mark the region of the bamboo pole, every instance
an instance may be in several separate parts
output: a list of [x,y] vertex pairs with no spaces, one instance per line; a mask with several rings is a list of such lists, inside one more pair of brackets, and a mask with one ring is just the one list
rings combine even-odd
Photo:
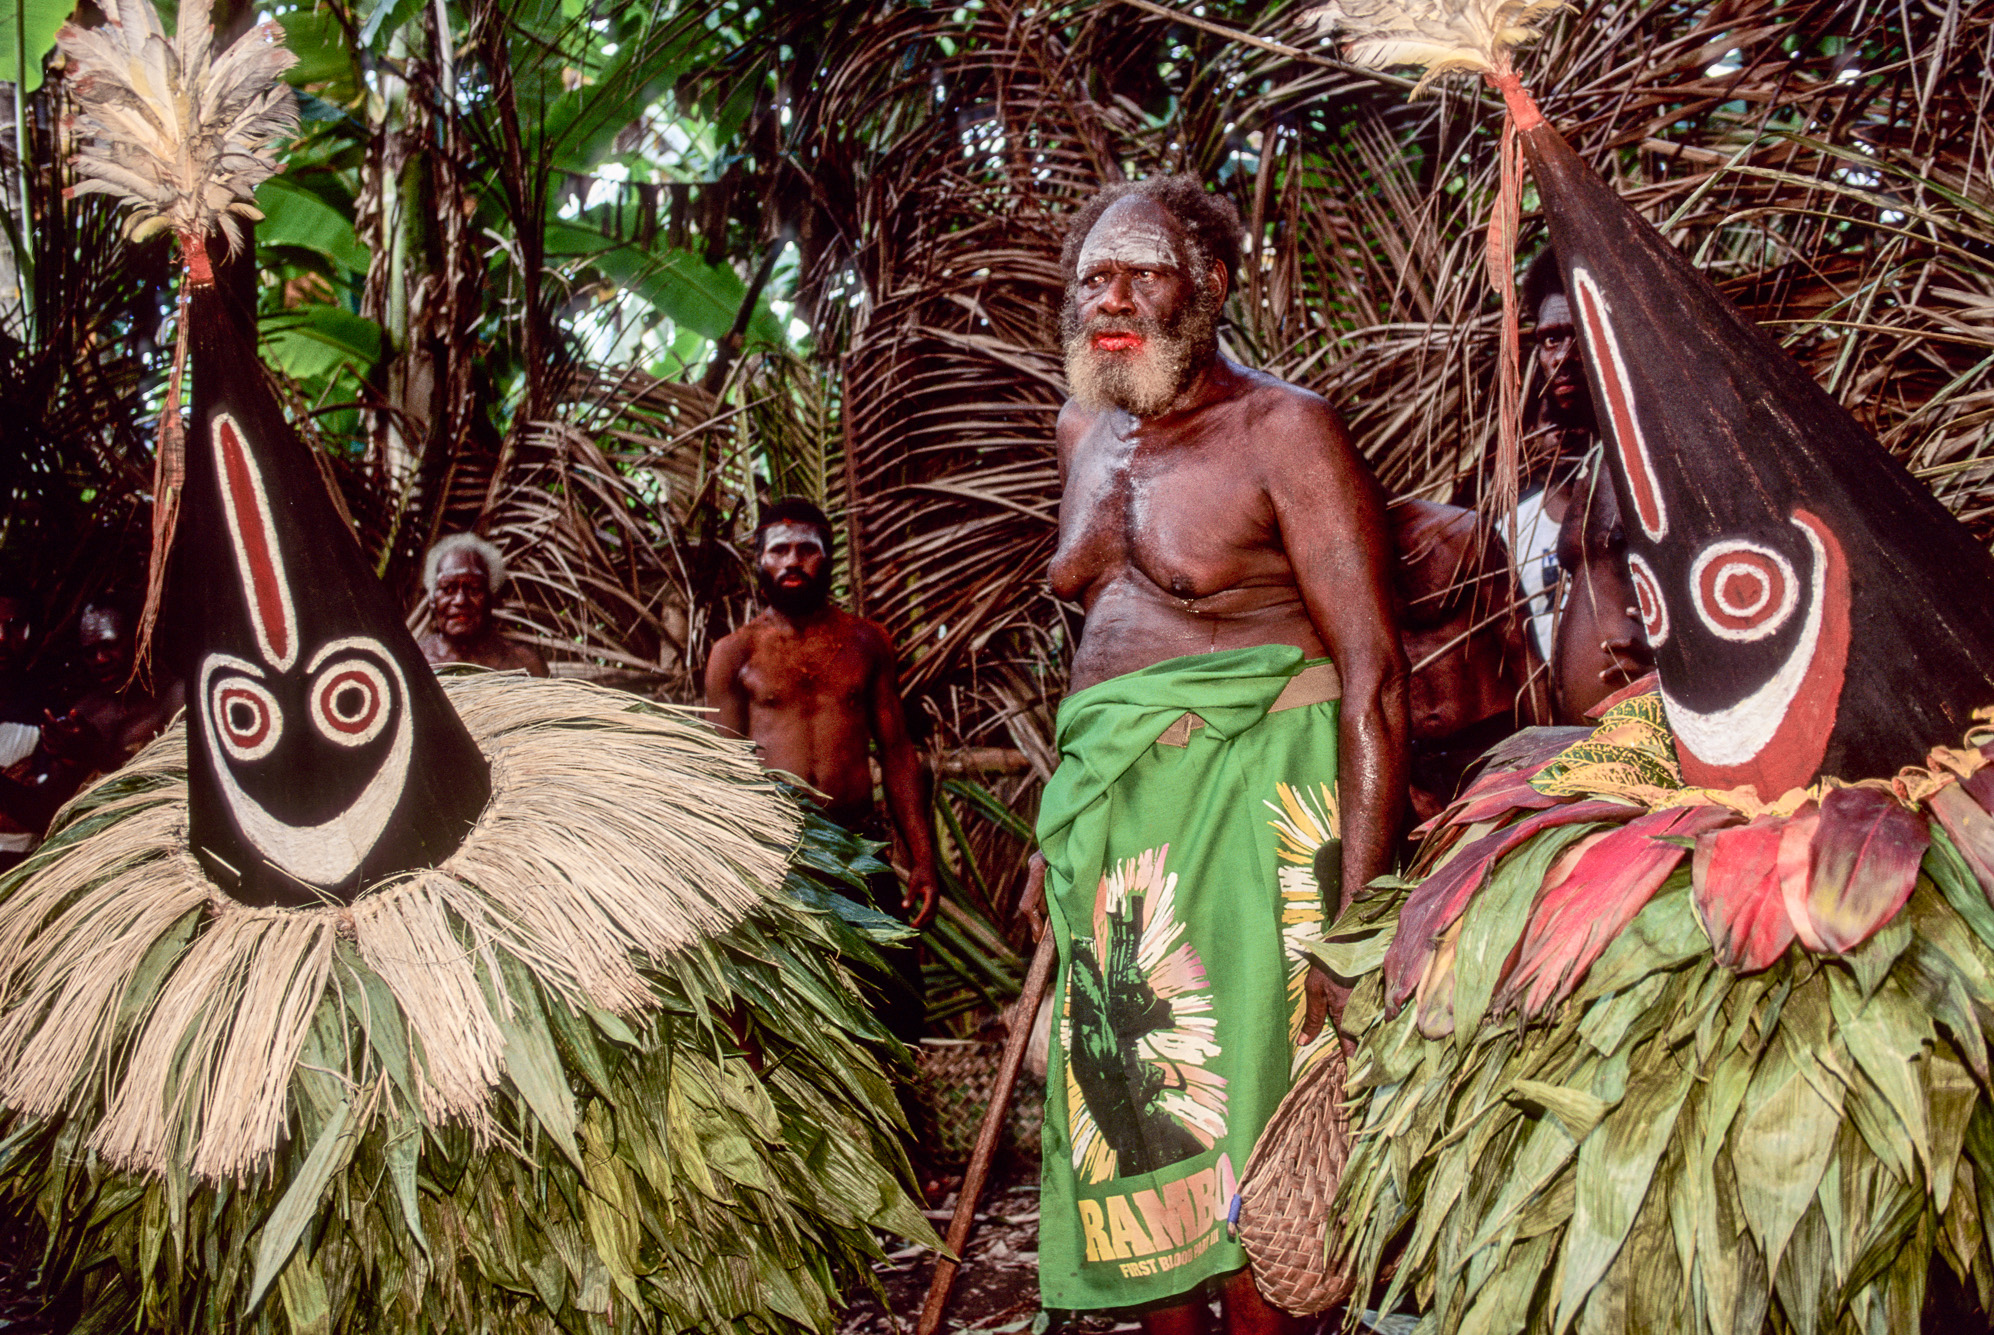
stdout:
[[[946,1238],[947,1251],[959,1259],[973,1225],[976,1205],[982,1191],[1005,1123],[1017,1074],[1024,1058],[1037,1012],[1049,985],[1057,952],[1051,932],[1042,935],[1031,963],[1015,1013],[1020,1021],[1012,1027]],[[961,1260],[941,1254],[916,1327],[916,1335],[936,1335]]]

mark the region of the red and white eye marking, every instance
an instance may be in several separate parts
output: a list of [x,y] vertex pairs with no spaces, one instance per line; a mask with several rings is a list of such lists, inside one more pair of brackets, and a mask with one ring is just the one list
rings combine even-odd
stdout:
[[1641,621],[1649,648],[1658,648],[1667,641],[1669,633],[1668,607],[1662,597],[1660,583],[1649,564],[1640,555],[1631,553],[1627,556],[1636,600],[1636,611]]
[[315,675],[310,690],[310,712],[313,723],[322,736],[339,745],[353,747],[366,744],[380,735],[393,711],[394,700],[384,673],[372,662],[359,658],[344,658],[327,665]]
[[282,736],[283,715],[276,699],[263,685],[245,676],[229,676],[216,681],[210,691],[209,704],[215,735],[232,759],[243,762],[258,760],[270,754]]
[[1754,642],[1776,633],[1791,617],[1799,602],[1799,584],[1792,564],[1783,554],[1763,545],[1734,539],[1717,542],[1696,556],[1690,572],[1691,591],[1698,617],[1715,636],[1735,642]]

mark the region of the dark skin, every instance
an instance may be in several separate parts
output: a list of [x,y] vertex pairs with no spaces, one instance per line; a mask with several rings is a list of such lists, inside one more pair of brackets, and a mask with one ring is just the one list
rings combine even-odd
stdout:
[[[706,670],[706,698],[722,731],[754,741],[767,767],[793,775],[818,794],[820,807],[832,822],[855,828],[864,824],[874,812],[869,748],[876,742],[887,805],[909,859],[902,910],[913,927],[924,927],[934,915],[938,884],[924,775],[908,732],[898,684],[896,655],[884,630],[825,601],[793,614],[771,607],[715,646]],[[829,558],[823,547],[780,530],[766,542],[757,560],[763,574],[779,587],[795,590],[822,581]]]
[[[1409,735],[1416,740],[1439,742],[1490,718],[1503,717],[1512,729],[1549,718],[1548,691],[1509,572],[1504,547],[1471,510],[1425,501],[1400,499],[1388,508],[1398,560],[1397,581],[1402,598],[1400,628],[1410,671]],[[1453,795],[1424,793],[1415,783],[1411,794],[1415,815],[1424,820],[1436,813]]]
[[502,671],[522,670],[532,676],[546,677],[550,674],[542,657],[530,647],[511,640],[500,633],[492,613],[493,597],[486,563],[475,551],[462,549],[449,552],[441,560],[430,601],[434,632],[423,639],[419,647],[430,664],[467,663]]
[[[1141,419],[1119,408],[1065,404],[1056,431],[1062,490],[1059,545],[1049,570],[1053,591],[1082,605],[1086,617],[1072,667],[1072,691],[1182,655],[1284,643],[1336,661],[1343,687],[1340,727],[1343,903],[1388,869],[1405,802],[1407,672],[1393,609],[1391,539],[1379,490],[1334,409],[1315,395],[1207,350],[1163,413]],[[1205,287],[1222,303],[1229,283],[1223,264],[1194,270],[1185,232],[1174,216],[1151,200],[1131,196],[1108,208],[1090,235],[1075,282],[1078,319],[1148,317],[1169,327]],[[1294,1330],[1294,1319],[1264,1304],[1244,1270],[1225,1283],[1228,1329],[1235,1332]],[[1340,1008],[1349,991],[1318,970],[1309,976],[1308,1039]],[[1204,1309],[1196,1299],[1144,1314],[1152,1333],[1202,1330]],[[1093,351],[1110,356],[1142,353],[1141,335],[1094,335]],[[1130,259],[1159,233],[1169,243],[1148,259]]]
[[1552,292],[1539,302],[1534,335],[1536,361],[1543,383],[1538,401],[1541,425],[1555,433],[1561,443],[1546,486],[1544,513],[1554,522],[1562,522],[1579,463],[1597,430],[1590,389],[1569,301],[1563,293]]
[[1558,426],[1589,431],[1596,429],[1591,401],[1569,300],[1563,293],[1552,292],[1539,304],[1535,335],[1538,366],[1545,379],[1543,405],[1545,418]]
[[1628,571],[1626,538],[1610,478],[1596,465],[1578,480],[1559,535],[1558,555],[1567,590],[1558,624],[1553,676],[1558,722],[1573,725],[1587,723],[1586,713],[1614,693],[1650,672],[1655,664],[1637,613],[1635,591]]
[[80,665],[89,685],[70,710],[59,717],[51,713],[43,730],[43,745],[56,757],[83,772],[113,770],[160,733],[184,702],[184,692],[177,680],[158,690],[149,690],[132,680],[136,646],[131,619],[117,609],[91,608],[82,615],[78,632]]

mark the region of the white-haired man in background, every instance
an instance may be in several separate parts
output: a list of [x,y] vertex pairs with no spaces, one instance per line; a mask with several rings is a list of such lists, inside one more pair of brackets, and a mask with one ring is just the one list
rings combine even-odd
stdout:
[[532,676],[549,676],[547,665],[537,652],[500,634],[492,609],[508,577],[503,556],[492,543],[472,533],[447,535],[431,547],[425,559],[424,580],[430,603],[432,632],[421,640],[420,648],[430,664],[470,663],[498,670],[523,670]]

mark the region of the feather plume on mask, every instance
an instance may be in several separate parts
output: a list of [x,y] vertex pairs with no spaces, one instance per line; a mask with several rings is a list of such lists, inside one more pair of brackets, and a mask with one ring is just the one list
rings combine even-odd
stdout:
[[1413,91],[1416,95],[1435,77],[1454,70],[1471,70],[1492,76],[1509,71],[1508,51],[1541,35],[1541,23],[1559,9],[1571,7],[1561,0],[1386,0],[1332,0],[1303,15],[1323,33],[1347,38],[1346,56],[1352,63],[1371,68],[1418,64],[1427,70]]
[[153,544],[134,675],[145,670],[163,590],[166,551],[171,545],[185,473],[180,404],[185,360],[188,286],[211,286],[214,278],[206,241],[219,232],[233,257],[244,247],[241,220],[262,218],[253,201],[256,188],[279,170],[276,149],[298,126],[295,95],[280,78],[298,59],[282,45],[283,31],[273,22],[258,24],[217,56],[213,53],[210,0],[188,0],[180,6],[176,36],[167,37],[151,0],[101,0],[107,21],[94,29],[66,23],[57,36],[77,110],[71,117],[72,163],[79,179],[71,194],[108,194],[131,209],[124,234],[135,243],[170,229],[179,242],[185,267],[174,356],[156,447]]
[[1493,513],[1507,518],[1510,551],[1517,550],[1516,512],[1521,472],[1521,387],[1520,318],[1514,276],[1517,230],[1521,214],[1522,154],[1516,135],[1543,123],[1543,116],[1513,70],[1511,50],[1541,35],[1542,26],[1558,10],[1573,7],[1565,0],[1333,0],[1302,15],[1322,33],[1346,38],[1345,55],[1352,63],[1374,69],[1407,64],[1426,67],[1410,95],[1417,96],[1438,76],[1458,69],[1478,72],[1504,96],[1508,111],[1500,146],[1500,182],[1487,235],[1487,273],[1503,304],[1499,357],[1498,447],[1490,492]]
[[73,193],[106,193],[132,207],[125,234],[136,242],[170,228],[181,240],[191,274],[206,268],[200,240],[219,232],[236,254],[244,241],[237,217],[261,218],[252,198],[256,187],[278,171],[275,148],[298,127],[295,97],[280,75],[297,62],[274,23],[259,24],[216,57],[212,49],[209,0],[191,0],[181,8],[177,36],[167,38],[150,0],[108,0],[108,23],[93,29],[66,24],[57,44],[70,63],[77,143],[73,160],[80,180]]

